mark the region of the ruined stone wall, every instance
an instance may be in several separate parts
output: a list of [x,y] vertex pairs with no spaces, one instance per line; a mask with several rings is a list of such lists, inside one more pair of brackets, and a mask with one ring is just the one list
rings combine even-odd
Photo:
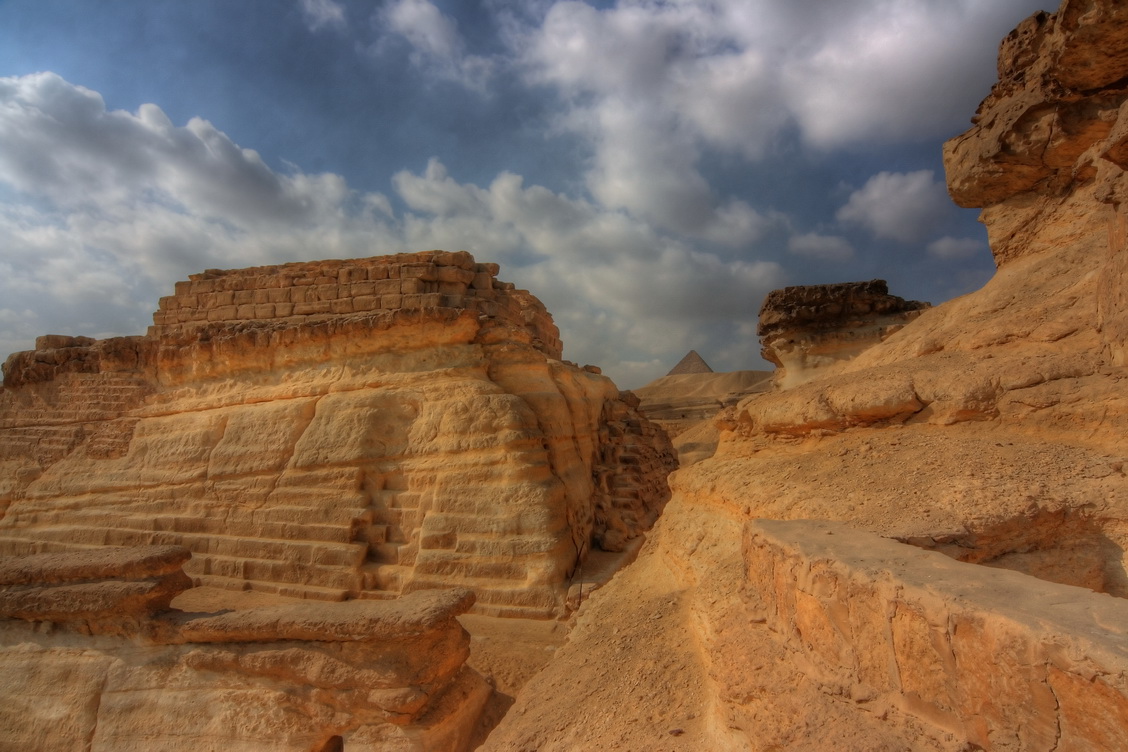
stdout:
[[907,712],[988,750],[1053,749],[1104,750],[1121,748],[1128,725],[1128,651],[1122,629],[1128,622],[1128,602],[1079,588],[1053,584],[1013,572],[963,564],[833,522],[760,520],[747,523],[744,544],[748,578],[765,603],[767,626],[783,641],[809,677],[830,691],[880,712],[883,705]]
[[192,335],[210,325],[249,321],[299,323],[330,317],[383,311],[445,307],[471,310],[506,323],[529,329],[539,349],[559,360],[562,350],[559,333],[543,305],[525,291],[516,290],[513,284],[497,280],[498,264],[476,263],[470,253],[433,251],[348,260],[333,260],[231,270],[209,270],[176,284],[174,295],[161,298],[149,336]]

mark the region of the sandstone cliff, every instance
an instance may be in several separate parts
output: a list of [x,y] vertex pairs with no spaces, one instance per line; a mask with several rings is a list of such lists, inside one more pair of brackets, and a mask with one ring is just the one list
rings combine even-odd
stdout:
[[1001,750],[1116,750],[1128,741],[1128,662],[1123,633],[1128,582],[1128,481],[1125,322],[1128,315],[1124,153],[1128,131],[1128,8],[1113,0],[1066,0],[1057,14],[1037,14],[1005,40],[1000,50],[1000,81],[980,108],[972,128],[945,147],[950,190],[959,203],[982,208],[999,271],[982,290],[928,310],[858,356],[828,366],[806,383],[746,399],[721,417],[717,455],[673,474],[674,495],[639,561],[584,605],[569,643],[528,687],[487,748],[571,749],[611,742],[625,748],[698,749]]
[[0,554],[11,555],[117,545],[176,544],[194,552],[185,569],[197,584],[330,600],[395,597],[415,590],[460,585],[477,593],[476,612],[545,617],[561,612],[572,572],[592,546],[618,551],[652,524],[668,494],[665,479],[674,462],[667,440],[606,377],[562,361],[557,330],[539,300],[496,279],[498,268],[461,253],[427,253],[198,273],[162,300],[148,335],[100,341],[50,336],[40,338],[35,351],[13,354],[4,366],[5,386],[0,393]]

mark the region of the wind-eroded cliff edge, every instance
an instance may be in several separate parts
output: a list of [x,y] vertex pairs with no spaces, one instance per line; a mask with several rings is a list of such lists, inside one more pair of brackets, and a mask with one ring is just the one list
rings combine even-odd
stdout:
[[1123,641],[1128,535],[1126,316],[1128,300],[1124,151],[1128,146],[1128,8],[1111,0],[1067,0],[1056,15],[1039,14],[1024,22],[1000,47],[1000,79],[967,133],[949,142],[944,152],[952,196],[964,206],[981,206],[999,271],[982,290],[928,310],[852,360],[828,366],[807,383],[749,398],[720,418],[721,440],[716,455],[673,474],[674,496],[637,562],[581,608],[570,642],[529,686],[486,748],[576,749],[613,742],[623,748],[769,750],[795,749],[1096,750],[1123,747],[1128,736],[1128,654]]

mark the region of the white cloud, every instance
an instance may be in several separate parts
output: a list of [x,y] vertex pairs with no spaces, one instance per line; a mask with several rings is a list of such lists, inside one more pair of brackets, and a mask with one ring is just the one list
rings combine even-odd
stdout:
[[960,2],[931,2],[927,0],[853,1],[829,3],[806,0],[793,3],[796,16],[805,16],[804,26],[791,31],[792,50],[782,59],[781,80],[790,108],[809,143],[825,148],[874,139],[921,140],[956,133],[992,81],[994,59],[999,40],[1025,16],[1044,6],[1037,0],[964,0]]
[[944,185],[935,179],[933,170],[922,170],[909,173],[881,172],[871,177],[864,186],[851,194],[846,204],[836,213],[837,220],[865,227],[877,237],[908,243],[918,241],[928,234],[946,214],[952,211],[952,204]]
[[428,0],[395,0],[376,13],[374,21],[396,35],[402,36],[412,47],[411,60],[414,65],[437,77],[455,81],[470,88],[479,89],[483,88],[492,72],[493,64],[487,57],[467,54],[465,43],[454,21]]
[[346,23],[345,14],[343,6],[334,0],[300,0],[300,6],[310,30],[315,32],[327,27],[345,28]]
[[840,236],[824,235],[812,232],[793,236],[789,239],[788,248],[790,252],[800,255],[823,260],[840,262],[852,259],[856,253],[853,247],[845,238]]
[[[725,340],[732,318],[754,320],[761,297],[784,281],[781,268],[772,262],[732,261],[701,251],[626,212],[562,195],[503,171],[486,187],[456,181],[436,159],[422,173],[400,172],[392,182],[407,211],[397,216],[387,196],[355,193],[338,174],[277,173],[253,151],[240,147],[206,121],[193,119],[185,126],[174,126],[158,107],[144,104],[136,114],[107,110],[99,95],[49,74],[0,80],[0,133],[19,148],[0,150],[0,190],[14,191],[15,200],[0,203],[0,299],[6,312],[0,320],[0,345],[23,350],[42,332],[101,335],[142,333],[159,296],[169,293],[175,281],[206,268],[229,268],[314,258],[359,256],[431,248],[468,249],[480,259],[504,263],[503,277],[533,290],[557,317],[570,359],[599,364],[615,377],[620,361],[636,363],[622,373],[639,374],[640,363],[675,362],[688,348]],[[723,207],[715,234],[748,235],[763,219],[749,207],[735,202]]]
[[972,238],[956,238],[949,236],[945,236],[930,243],[927,247],[927,253],[943,259],[952,260],[965,259],[987,250],[987,245],[983,241]]
[[[957,132],[992,81],[998,39],[1038,5],[1037,0],[965,0],[949,3],[926,0],[840,0],[716,0],[706,3],[650,1],[620,2],[602,10],[573,0],[552,3],[541,21],[509,32],[528,81],[555,88],[561,105],[557,126],[583,135],[593,152],[586,179],[591,194],[607,207],[625,209],[645,220],[687,237],[709,240],[730,198],[714,191],[701,166],[707,155],[757,160],[778,144],[787,127],[796,126],[806,142],[824,149],[872,140],[918,141]],[[753,223],[727,237],[732,245],[751,242],[758,236]]]
[[753,242],[764,229],[764,220],[749,206],[715,194],[697,166],[704,147],[752,157],[761,155],[785,120],[763,53],[738,47],[723,18],[713,7],[662,3],[620,6],[601,11],[579,2],[554,3],[540,28],[530,30],[519,43],[527,77],[534,83],[551,85],[561,93],[565,107],[559,125],[589,138],[594,153],[586,181],[591,194],[606,207],[622,209],[666,229],[689,237],[736,246]]

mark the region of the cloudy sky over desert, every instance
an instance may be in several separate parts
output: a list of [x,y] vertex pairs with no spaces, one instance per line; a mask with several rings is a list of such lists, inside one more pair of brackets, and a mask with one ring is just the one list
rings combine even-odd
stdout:
[[32,347],[36,334],[139,335],[175,281],[202,270],[432,249],[465,250],[502,266],[501,278],[533,291],[556,316],[568,360],[598,364],[623,387],[635,387],[665,373],[692,347],[717,370],[763,368],[754,325],[763,295],[778,286],[886,278],[894,294],[937,303],[980,287],[994,269],[976,211],[954,207],[945,190],[940,144],[962,131],[994,80],[997,41],[1026,16],[1057,4],[1035,0],[647,0],[610,2],[369,0],[104,0],[0,0],[0,354]]

